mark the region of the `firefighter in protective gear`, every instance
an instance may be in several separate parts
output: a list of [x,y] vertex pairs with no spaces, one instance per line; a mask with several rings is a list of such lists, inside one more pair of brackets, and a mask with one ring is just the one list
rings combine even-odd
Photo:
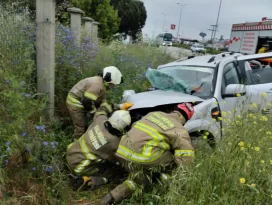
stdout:
[[194,112],[193,107],[187,103],[185,104],[179,104],[174,111],[169,113],[161,112],[151,112],[132,125],[132,129],[125,135],[122,138],[117,151],[116,154],[119,160],[129,173],[128,179],[114,189],[100,201],[100,205],[104,205],[118,203],[124,199],[129,197],[141,184],[144,188],[148,184],[151,174],[150,169],[157,169],[161,179],[167,179],[175,167],[182,165],[187,165],[193,162],[194,150],[188,133],[183,126],[187,120],[190,120]]
[[130,104],[125,104],[120,105],[116,104],[112,105],[109,105],[106,100],[106,89],[111,87],[114,85],[118,85],[123,82],[123,78],[121,73],[118,68],[114,67],[115,66],[111,66],[103,69],[103,73],[98,76],[87,78],[80,81],[69,91],[66,101],[67,107],[75,127],[74,138],[77,139],[82,136],[88,127],[87,116],[88,111],[93,114],[100,105],[102,104],[114,110],[124,109],[128,109],[130,106]]
[[115,111],[110,118],[106,117],[109,111],[106,107],[101,106],[95,114],[93,121],[93,123],[89,126],[87,131],[76,141],[70,144],[67,149],[66,157],[68,165],[73,174],[82,178],[84,184],[85,183],[88,182],[89,187],[94,188],[97,186],[102,185],[108,183],[109,180],[107,176],[113,174],[110,170],[114,162],[118,162],[115,157],[115,153],[118,147],[121,137],[126,128],[131,125],[131,117],[128,111],[122,110]]
[[262,53],[266,53],[269,48],[269,45],[267,44],[266,44],[262,45],[262,47],[258,50],[258,54]]

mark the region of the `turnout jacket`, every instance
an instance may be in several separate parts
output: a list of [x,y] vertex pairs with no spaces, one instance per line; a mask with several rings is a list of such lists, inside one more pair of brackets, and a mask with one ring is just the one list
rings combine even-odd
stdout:
[[164,157],[171,155],[174,156],[174,160],[177,165],[186,164],[190,164],[193,160],[194,154],[194,150],[191,143],[191,140],[188,133],[183,126],[185,123],[185,119],[177,110],[169,114],[162,112],[152,112],[143,117],[142,119],[137,122],[133,124],[132,128],[127,134],[123,136],[119,145],[116,155],[124,160],[133,162],[141,164],[156,164]]
[[87,108],[81,103],[84,98],[88,100],[90,101],[88,102],[93,102],[87,110],[91,110],[95,111],[97,106],[98,107],[103,103],[107,103],[106,101],[106,97],[105,92],[106,94],[106,88],[104,84],[103,78],[99,76],[96,76],[92,77],[86,78],[80,81],[75,85],[72,88],[69,92],[67,98],[66,102],[71,105],[78,108]]
[[75,173],[79,173],[85,169],[85,167],[90,166],[92,162],[93,164],[102,160],[114,160],[115,154],[116,151],[121,138],[111,134],[105,127],[105,123],[108,119],[107,114],[109,113],[107,108],[100,107],[94,116],[93,123],[89,126],[87,130],[79,139],[68,146],[66,155],[67,161],[70,167],[74,169]]

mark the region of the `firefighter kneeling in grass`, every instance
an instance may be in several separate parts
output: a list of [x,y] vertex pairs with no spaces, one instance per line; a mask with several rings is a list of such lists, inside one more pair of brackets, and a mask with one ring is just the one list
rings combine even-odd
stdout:
[[114,189],[100,201],[100,205],[105,205],[118,203],[127,198],[141,186],[146,187],[152,175],[150,169],[155,169],[160,176],[160,179],[168,179],[171,173],[178,165],[186,165],[193,162],[194,152],[189,135],[183,126],[187,120],[190,120],[194,112],[193,107],[188,103],[178,104],[175,110],[169,113],[161,112],[152,112],[143,117],[142,119],[133,124],[132,129],[127,134],[123,136],[120,143],[116,154],[122,164],[127,170],[129,173],[128,179]]
[[92,123],[87,130],[79,139],[68,146],[66,156],[68,165],[73,174],[76,176],[75,185],[75,189],[94,189],[102,185],[109,183],[111,178],[114,178],[114,166],[117,162],[114,156],[119,144],[120,140],[123,135],[126,128],[130,126],[131,122],[131,117],[128,111],[122,110],[115,111],[110,118],[107,117],[111,109],[101,106],[96,112]]

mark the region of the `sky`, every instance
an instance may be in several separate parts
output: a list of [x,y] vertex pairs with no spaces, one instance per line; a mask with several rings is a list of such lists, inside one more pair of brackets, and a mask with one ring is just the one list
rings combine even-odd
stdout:
[[[177,3],[188,5],[182,7],[182,12],[179,33],[180,37],[202,39],[199,35],[201,31],[207,34],[206,39],[211,39],[211,31],[207,30],[212,28],[211,25],[215,25],[219,8],[220,0],[141,0],[144,2],[147,12],[147,19],[145,27],[143,29],[143,34],[152,37],[155,32],[155,36],[163,31],[164,18],[165,16],[165,29],[168,29],[175,37],[177,36],[178,26],[180,16],[181,8]],[[272,17],[272,0],[222,0],[222,4],[221,9],[216,37],[219,38],[222,34],[225,39],[229,39],[231,31],[232,24],[238,23],[253,22],[261,21],[262,17]],[[171,24],[177,25],[175,30],[170,29]],[[170,15],[164,15],[161,13],[168,14]]]

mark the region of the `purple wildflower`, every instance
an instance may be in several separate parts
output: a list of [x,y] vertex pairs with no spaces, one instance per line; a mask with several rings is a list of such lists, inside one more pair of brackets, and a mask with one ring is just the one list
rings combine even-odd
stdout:
[[32,171],[36,171],[36,167],[34,167],[33,166]]
[[31,95],[32,94],[25,93],[24,96],[26,97],[30,97]]
[[54,167],[50,166],[46,168],[46,171],[50,173],[51,173],[53,172],[53,168]]
[[45,132],[45,126],[44,125],[40,126],[37,125],[35,126],[36,130],[40,130],[44,132],[45,134],[46,130]]
[[55,142],[52,142],[50,143],[53,149],[57,148],[55,146]]
[[6,145],[9,146],[10,144],[9,140],[8,142],[7,140]]
[[6,150],[8,152],[12,151],[11,150],[9,146]]
[[45,145],[43,146],[48,146],[48,142],[46,141],[45,140],[43,144]]
[[23,137],[27,136],[27,132],[25,132],[20,135]]

